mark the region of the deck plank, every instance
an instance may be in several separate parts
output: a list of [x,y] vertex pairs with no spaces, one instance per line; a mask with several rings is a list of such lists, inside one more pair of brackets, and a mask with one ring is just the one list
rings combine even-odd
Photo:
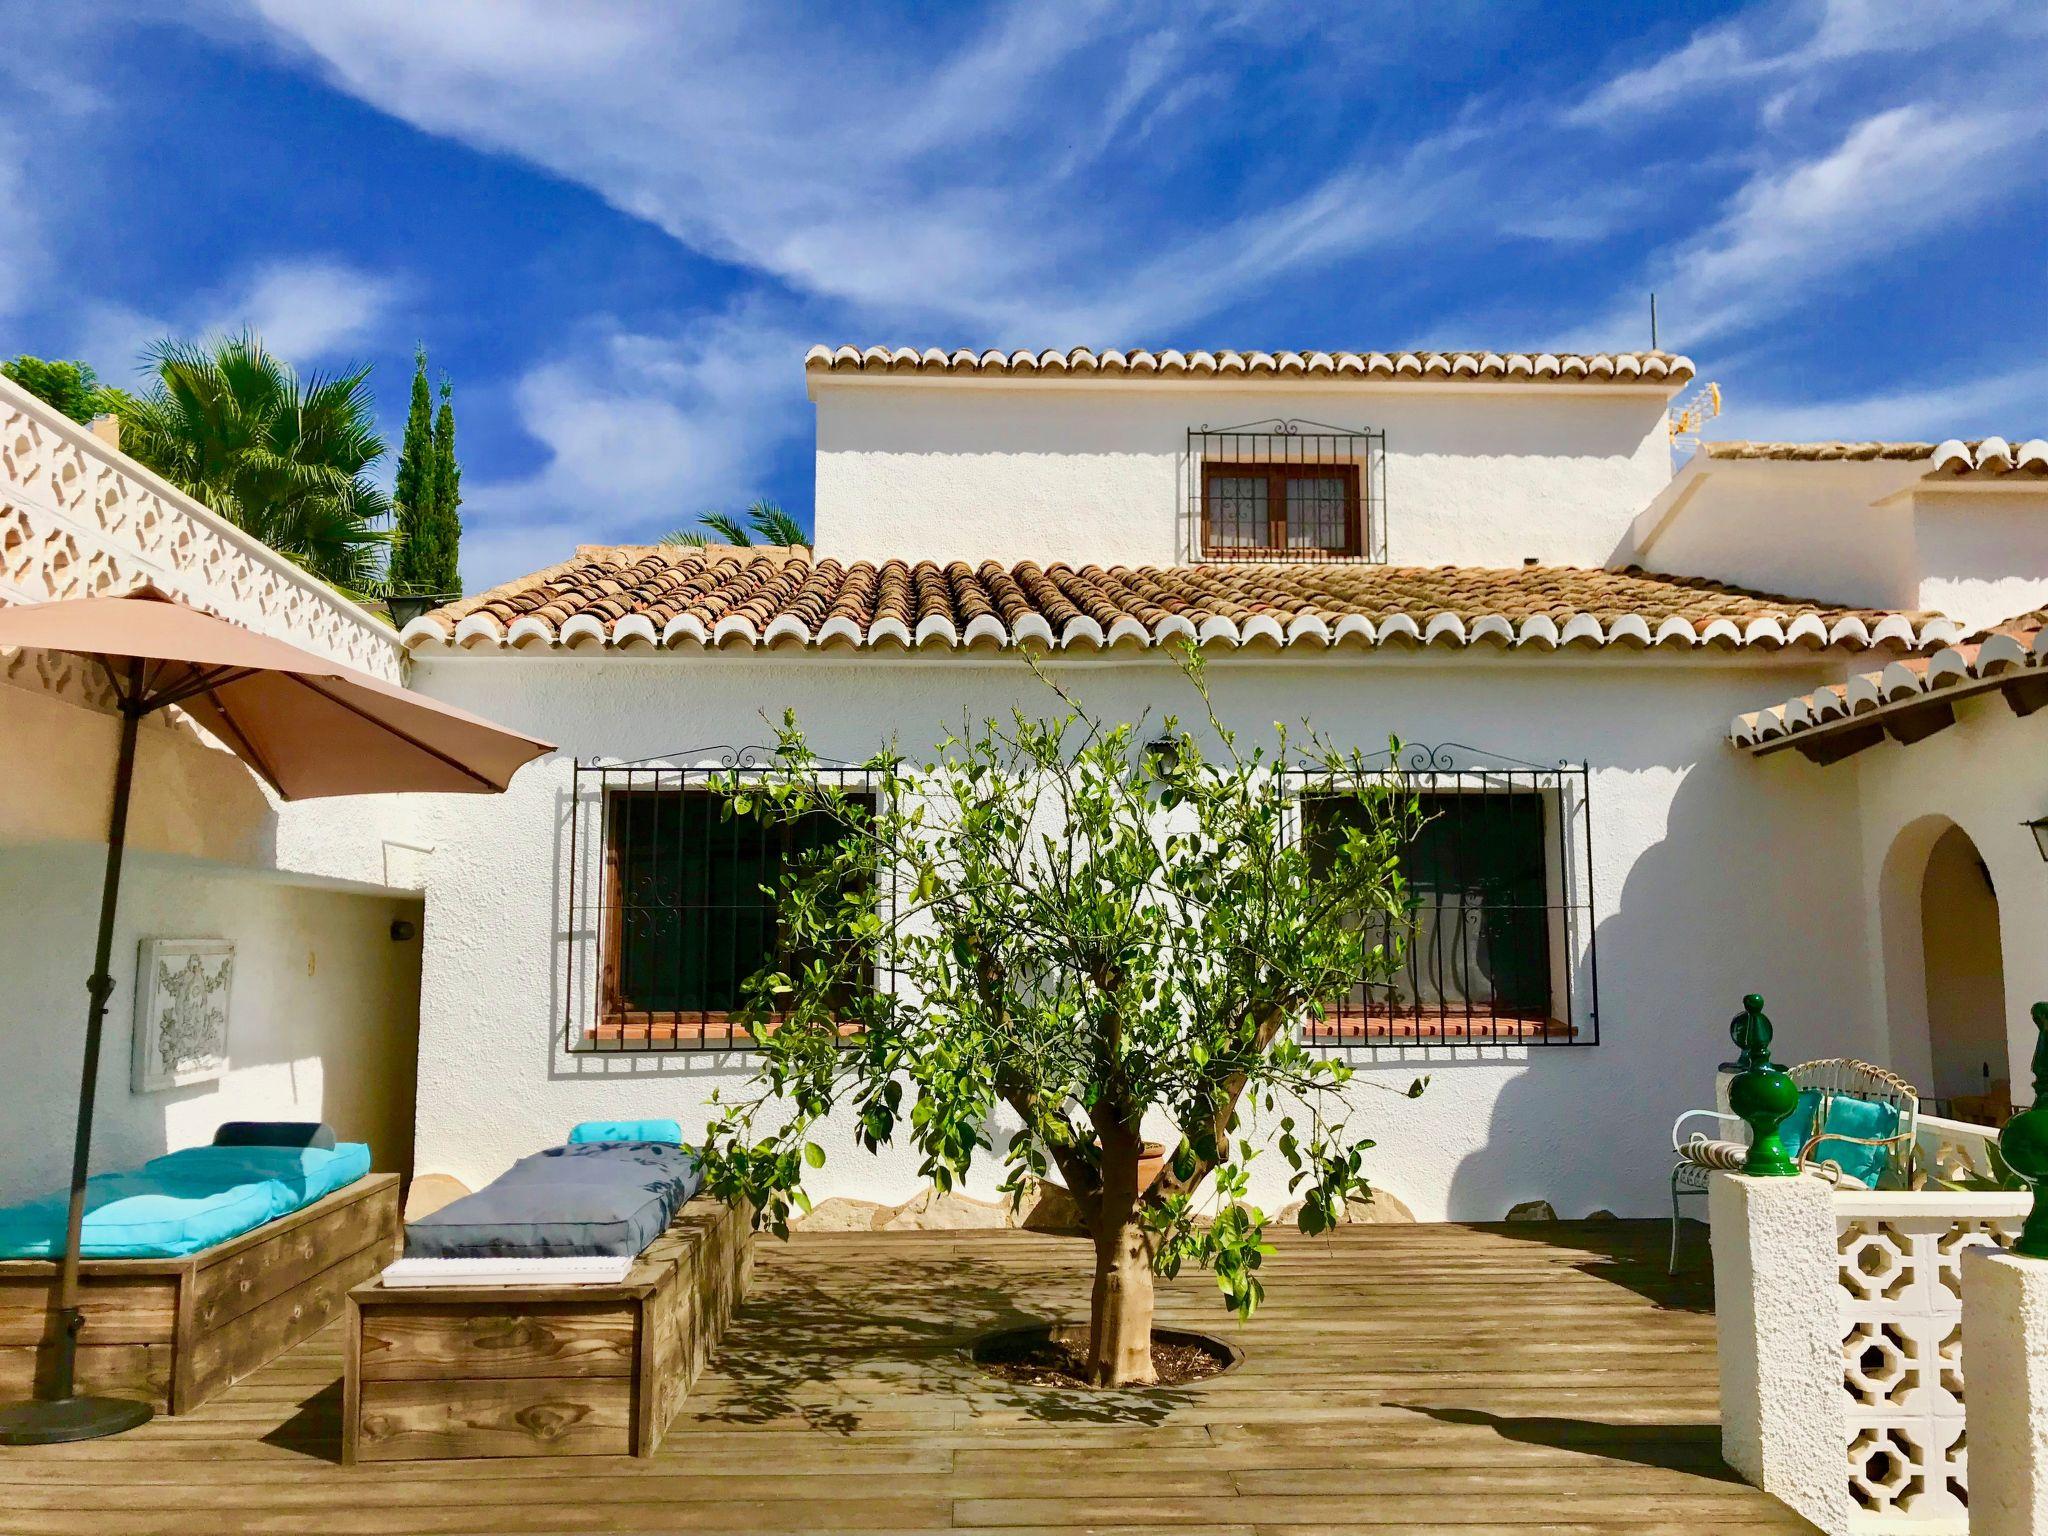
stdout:
[[1020,1233],[810,1235],[761,1245],[752,1294],[655,1455],[340,1466],[342,1328],[331,1325],[194,1413],[107,1442],[0,1453],[0,1506],[21,1536],[65,1536],[117,1527],[140,1536],[253,1536],[316,1529],[345,1536],[680,1532],[829,1533],[1098,1531],[1287,1536],[1376,1531],[1491,1536],[1542,1532],[1752,1536],[1812,1530],[1783,1506],[1734,1479],[1719,1460],[1713,1323],[1700,1262],[1674,1282],[1663,1276],[1661,1223],[1564,1223],[1540,1228],[1448,1225],[1352,1228],[1319,1240],[1284,1237],[1266,1270],[1269,1304],[1250,1325],[1230,1323],[1204,1275],[1161,1287],[1160,1321],[1214,1332],[1246,1350],[1240,1368],[1198,1388],[1079,1397],[1011,1386],[977,1372],[961,1347],[981,1332],[1085,1312],[1089,1252],[1074,1240]]

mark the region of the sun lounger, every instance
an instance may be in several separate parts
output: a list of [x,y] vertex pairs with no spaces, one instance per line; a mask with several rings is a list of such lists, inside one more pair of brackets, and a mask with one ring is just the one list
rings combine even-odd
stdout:
[[743,1293],[751,1262],[751,1213],[700,1194],[701,1179],[672,1122],[579,1126],[567,1144],[525,1158],[492,1183],[407,1226],[407,1257],[349,1295],[344,1420],[345,1461],[578,1454],[652,1454]]
[[[298,1124],[223,1126],[214,1146],[186,1149],[89,1180],[81,1242],[82,1312],[77,1375],[83,1390],[148,1400],[161,1412],[185,1413],[339,1315],[349,1288],[378,1271],[397,1251],[398,1176],[371,1173],[368,1147],[336,1142],[326,1128]],[[56,1277],[67,1212],[67,1196],[54,1193],[0,1210],[0,1397],[25,1397],[52,1361]]]

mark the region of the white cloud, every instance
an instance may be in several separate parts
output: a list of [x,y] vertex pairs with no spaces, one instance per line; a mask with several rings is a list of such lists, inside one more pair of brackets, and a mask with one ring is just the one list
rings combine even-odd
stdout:
[[[1565,114],[1566,122],[1607,125],[1620,118],[1680,108],[1707,94],[1815,72],[1869,57],[1928,49],[1943,41],[1944,22],[1915,7],[1890,0],[1807,0],[1792,6],[1766,6],[1696,32],[1681,48],[1602,82]],[[1978,28],[2010,23],[2023,30],[2027,27],[2022,7],[1985,0],[1968,20]],[[1775,96],[1765,98],[1765,113],[1783,105]]]
[[2025,437],[2048,430],[2042,402],[2048,401],[2048,364],[2035,364],[1958,381],[1928,382],[1876,394],[1828,400],[1745,400],[1736,395],[1711,430],[1711,437],[1787,441],[1844,440],[1939,441],[1951,435],[1971,439],[1990,434]]
[[569,351],[528,370],[514,391],[522,427],[546,448],[548,459],[533,475],[510,481],[464,483],[464,585],[473,591],[562,559],[576,542],[645,542],[693,521],[705,508],[737,506],[768,489],[758,478],[770,453],[801,431],[805,396],[800,357],[805,337],[788,316],[748,303],[669,335],[634,331],[608,321],[594,327]]
[[1645,290],[1657,291],[1665,334],[1689,349],[1724,341],[1796,309],[1833,284],[1865,271],[1883,257],[1956,231],[1985,206],[2048,180],[2038,148],[2048,137],[2048,115],[1993,103],[1975,109],[1920,102],[1879,111],[1852,124],[1840,140],[1811,155],[1758,169],[1735,190],[1713,222],[1646,261],[1643,279],[1594,321],[1566,327],[1550,344],[1575,349],[1615,345],[1615,338],[1640,333]]
[[268,260],[220,288],[195,294],[175,313],[163,316],[104,301],[88,301],[81,306],[75,349],[110,380],[127,381],[145,349],[167,335],[196,340],[254,330],[270,350],[305,371],[318,364],[346,361],[350,349],[370,343],[406,290],[403,281],[330,257],[316,256]]
[[[1034,0],[963,25],[958,11],[923,29],[858,28],[852,14],[832,11],[785,28],[763,27],[750,9],[587,5],[573,30],[533,4],[411,6],[392,0],[248,0],[278,44],[317,63],[341,88],[416,126],[526,160],[583,185],[705,255],[746,268],[788,295],[935,341],[998,344],[1134,343],[1144,327],[1179,326],[1307,268],[1400,240],[1425,204],[1439,212],[1453,205],[1409,166],[1436,159],[1463,127],[1302,161],[1217,217],[1193,217],[1194,178],[1243,154],[1237,111],[1210,99],[1263,32],[1293,37],[1297,19],[1284,13],[1270,24],[1246,5]],[[1322,49],[1320,85],[1390,67],[1421,37],[1396,26]],[[1480,194],[1459,206],[1460,224],[1485,223],[1490,201]],[[1487,157],[1475,155],[1462,184],[1483,195]],[[1289,89],[1275,79],[1245,90]]]
[[208,315],[195,329],[208,333],[254,330],[275,353],[302,364],[333,358],[371,338],[399,295],[401,285],[393,279],[332,258],[273,260],[254,270],[240,290],[223,302],[215,300]]
[[1669,279],[1658,281],[1676,328],[1694,346],[1795,306],[1817,283],[1943,230],[1951,230],[1990,199],[2013,190],[2016,154],[2048,133],[2048,120],[2020,110],[1952,111],[1917,104],[1886,110],[1859,122],[1827,153],[1749,179],[1713,226],[1674,253]]

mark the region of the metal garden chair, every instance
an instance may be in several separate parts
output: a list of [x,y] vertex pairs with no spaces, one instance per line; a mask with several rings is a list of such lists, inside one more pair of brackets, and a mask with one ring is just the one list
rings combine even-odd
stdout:
[[[1828,1177],[1837,1185],[1861,1183],[1844,1174],[1837,1159],[1817,1159],[1814,1154],[1821,1141],[1886,1148],[1886,1166],[1881,1177],[1903,1188],[1911,1185],[1918,1130],[1919,1096],[1916,1087],[1886,1069],[1850,1058],[1827,1058],[1802,1063],[1787,1070],[1799,1088],[1819,1094],[1809,1132],[1801,1146],[1792,1150],[1801,1167]],[[1747,1144],[1728,1134],[1742,1129],[1741,1119],[1721,1110],[1692,1110],[1679,1115],[1672,1128],[1672,1148],[1679,1156],[1671,1174],[1672,1226],[1668,1272],[1675,1273],[1680,1235],[1680,1198],[1689,1194],[1705,1194],[1710,1170],[1740,1171],[1747,1156]],[[1831,1106],[1842,1097],[1889,1106],[1896,1114],[1896,1132],[1886,1137],[1857,1137],[1826,1129]],[[1710,1136],[1705,1128],[1686,1129],[1692,1123],[1710,1124],[1723,1134]]]

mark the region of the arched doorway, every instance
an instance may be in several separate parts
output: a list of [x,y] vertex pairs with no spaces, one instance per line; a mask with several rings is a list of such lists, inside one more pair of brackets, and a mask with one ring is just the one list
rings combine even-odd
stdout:
[[[1958,826],[1950,825],[1933,840],[1920,883],[1920,929],[1931,1074],[1923,1091],[1950,1102],[2010,1091],[2005,1020],[2005,994],[1997,897],[1987,868],[1971,838]],[[1982,1116],[1982,1106],[1969,1106],[1971,1120]]]

